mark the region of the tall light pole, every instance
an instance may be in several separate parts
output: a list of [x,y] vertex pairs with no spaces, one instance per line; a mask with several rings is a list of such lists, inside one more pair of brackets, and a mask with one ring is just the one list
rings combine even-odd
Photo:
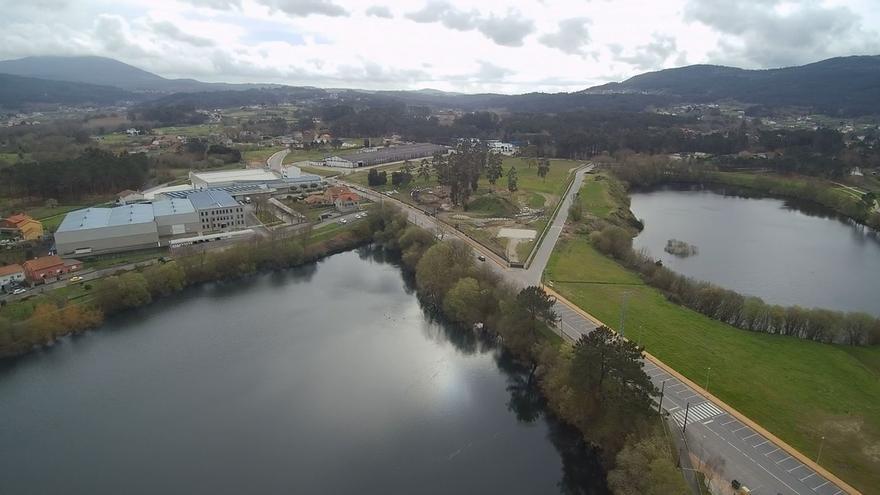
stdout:
[[816,460],[816,463],[819,464],[823,446],[824,444],[825,436],[823,435],[820,440],[820,444]]

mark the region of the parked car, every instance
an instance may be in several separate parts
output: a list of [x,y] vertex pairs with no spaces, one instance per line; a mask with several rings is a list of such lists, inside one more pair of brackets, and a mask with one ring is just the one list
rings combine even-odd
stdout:
[[347,219],[342,219],[338,222],[341,224],[346,224],[348,223]]
[[83,277],[79,276],[74,276],[69,279],[69,281],[75,283],[84,280]]
[[477,259],[482,262],[486,261],[486,257],[483,255],[479,255],[478,254]]
[[17,295],[22,294],[26,292],[26,289],[20,287],[13,290],[12,294],[15,295]]

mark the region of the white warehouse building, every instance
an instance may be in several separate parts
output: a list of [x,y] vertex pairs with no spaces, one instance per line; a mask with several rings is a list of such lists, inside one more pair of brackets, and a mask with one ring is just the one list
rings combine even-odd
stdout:
[[88,208],[68,213],[54,235],[58,255],[85,254],[100,254],[156,247],[160,245],[160,238],[173,235],[199,233],[201,229],[198,214],[190,201],[179,199],[168,199],[149,204],[132,204],[108,208]]

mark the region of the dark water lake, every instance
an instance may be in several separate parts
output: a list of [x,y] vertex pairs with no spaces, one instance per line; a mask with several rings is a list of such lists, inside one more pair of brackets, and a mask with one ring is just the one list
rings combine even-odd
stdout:
[[107,322],[102,329],[60,342],[50,349],[0,365],[0,494],[109,494],[518,493],[606,493],[604,475],[593,451],[586,448],[577,432],[549,416],[529,373],[489,340],[437,321],[422,308],[401,270],[375,250],[365,249],[333,256],[315,265],[253,277],[245,281],[199,287]]
[[[880,317],[880,234],[818,206],[772,198],[748,198],[727,193],[723,190],[695,187],[669,186],[650,191],[631,193],[631,208],[636,217],[645,221],[645,230],[634,240],[635,249],[645,248],[668,267],[682,274],[746,294],[758,296],[771,303],[849,311],[864,311]],[[674,238],[698,247],[698,255],[683,258],[664,252],[667,241]]]

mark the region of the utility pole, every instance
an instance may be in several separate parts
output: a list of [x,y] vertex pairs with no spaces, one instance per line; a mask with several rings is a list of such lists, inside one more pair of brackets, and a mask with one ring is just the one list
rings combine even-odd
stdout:
[[686,407],[686,411],[684,417],[682,428],[682,433],[684,433],[687,425],[687,421],[689,413],[689,402],[687,402]]
[[658,413],[662,413],[662,404],[664,396],[665,386],[665,384],[667,380],[664,380],[661,385],[661,390],[660,399],[658,405]]

